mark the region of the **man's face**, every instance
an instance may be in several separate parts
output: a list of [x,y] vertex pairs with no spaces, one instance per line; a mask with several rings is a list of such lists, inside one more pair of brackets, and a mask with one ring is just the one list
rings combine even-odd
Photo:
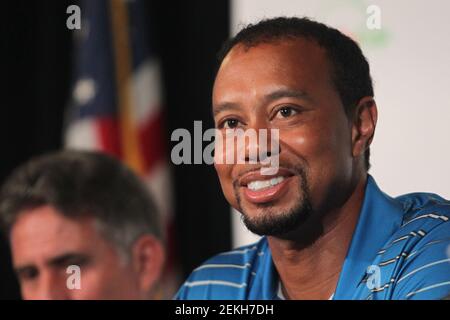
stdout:
[[[249,229],[256,233],[270,235],[281,235],[293,231],[312,216],[317,216],[342,202],[344,195],[348,194],[354,168],[352,153],[351,121],[347,118],[339,96],[331,80],[331,69],[324,50],[313,42],[301,39],[264,43],[248,49],[239,44],[233,48],[224,60],[218,72],[213,89],[213,110],[216,127],[220,130],[238,128],[245,129],[279,129],[279,153],[271,156],[279,156],[279,171],[273,175],[260,175],[260,164],[215,164],[224,194],[232,206],[243,213],[244,221]],[[274,178],[269,186],[263,183],[250,183],[258,180],[263,181]],[[248,149],[256,147],[248,145]]]
[[[21,287],[22,297],[26,299],[139,299],[139,294],[137,280],[135,273],[118,253],[117,249],[100,234],[93,218],[70,219],[60,214],[52,206],[44,206],[22,212],[19,216],[11,231],[11,247],[14,267],[17,273]],[[70,265],[80,266],[80,289],[74,288],[74,271],[67,273],[67,268]]]

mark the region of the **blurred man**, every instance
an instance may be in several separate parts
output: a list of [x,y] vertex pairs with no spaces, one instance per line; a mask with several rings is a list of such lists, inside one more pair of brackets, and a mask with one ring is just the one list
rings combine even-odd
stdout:
[[[261,149],[256,164],[250,151],[261,148],[261,141],[247,146],[240,163],[223,163],[220,156],[233,150],[216,150],[216,168],[224,194],[231,205],[242,213],[244,223],[249,230],[264,237],[255,244],[216,256],[195,270],[178,292],[178,299],[439,299],[450,293],[450,260],[445,253],[450,240],[450,203],[435,194],[417,193],[391,198],[382,192],[369,174],[369,148],[376,128],[377,112],[368,64],[359,47],[353,40],[334,29],[308,19],[290,18],[276,18],[251,25],[241,31],[225,45],[213,90],[213,116],[219,132],[244,130],[278,129],[278,150],[267,154]],[[279,157],[279,170],[271,175],[263,175],[261,154],[265,157]]]
[[157,212],[145,186],[131,171],[116,160],[106,155],[87,152],[65,151],[36,158],[17,169],[3,186],[0,196],[0,216],[10,240],[14,268],[18,276],[23,299],[148,299],[153,297],[163,265],[164,255]]

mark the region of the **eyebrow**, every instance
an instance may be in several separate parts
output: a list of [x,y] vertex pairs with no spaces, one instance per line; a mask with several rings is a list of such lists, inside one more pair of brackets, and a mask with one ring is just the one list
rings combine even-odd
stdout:
[[307,100],[311,100],[311,99],[308,94],[303,91],[298,90],[286,89],[279,89],[267,95],[264,99],[266,103],[269,102],[282,98],[293,98]]
[[70,262],[75,261],[78,263],[82,263],[86,262],[89,258],[87,254],[74,253],[70,252],[50,259],[47,263],[48,265],[60,267],[61,266],[65,266],[70,263]]
[[15,271],[16,275],[20,276],[20,275],[28,270],[28,271],[31,270],[37,271],[37,267],[35,265],[29,264],[30,265],[26,265],[15,267],[14,269],[14,273]]
[[[263,104],[267,104],[276,100],[283,98],[292,98],[305,100],[312,101],[311,97],[306,93],[304,91],[288,89],[280,89],[267,94],[264,98]],[[224,102],[226,103],[221,103],[217,105],[213,109],[213,114],[214,118],[218,114],[224,111],[231,110],[238,110],[240,109],[238,104],[231,102]]]
[[[77,253],[73,252],[69,252],[52,258],[47,261],[46,264],[52,266],[64,266],[70,262],[73,261],[77,261],[78,263],[82,263],[88,260],[89,260],[89,256],[85,254]],[[32,268],[36,269],[36,266],[33,264],[23,264],[25,265],[21,265],[14,268],[16,273],[18,273]]]
[[229,102],[227,102],[219,104],[213,108],[213,117],[217,116],[217,114],[221,113],[221,112],[229,110],[239,110],[239,108],[237,104]]

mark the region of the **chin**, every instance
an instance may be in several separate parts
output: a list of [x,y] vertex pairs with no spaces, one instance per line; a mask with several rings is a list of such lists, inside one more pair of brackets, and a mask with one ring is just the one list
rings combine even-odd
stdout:
[[296,229],[300,220],[298,214],[294,212],[285,213],[281,212],[274,212],[270,209],[266,209],[256,213],[254,211],[253,214],[243,213],[243,221],[247,228],[252,232],[261,236],[278,236]]
[[308,196],[307,198],[299,196],[297,200],[293,201],[284,200],[285,202],[281,199],[275,203],[265,203],[256,205],[252,203],[241,202],[241,210],[243,221],[247,228],[252,232],[262,236],[271,236],[280,237],[304,229],[302,226],[308,224],[308,222],[314,215]]

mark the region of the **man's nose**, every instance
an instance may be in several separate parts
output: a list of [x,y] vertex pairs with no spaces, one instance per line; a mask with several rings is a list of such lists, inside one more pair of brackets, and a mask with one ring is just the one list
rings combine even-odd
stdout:
[[243,153],[245,162],[259,163],[264,162],[268,158],[279,155],[280,150],[278,129],[271,128],[264,123],[257,122],[252,125],[248,126],[243,137],[239,137],[238,146],[243,146]]

